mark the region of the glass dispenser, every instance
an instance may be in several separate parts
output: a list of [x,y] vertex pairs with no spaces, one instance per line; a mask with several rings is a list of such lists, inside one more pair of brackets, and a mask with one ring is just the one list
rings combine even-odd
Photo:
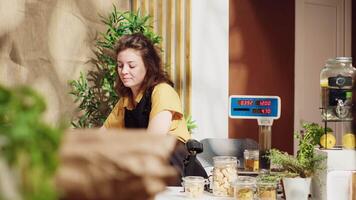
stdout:
[[352,119],[352,90],[354,82],[354,74],[356,69],[352,65],[352,57],[337,57],[334,59],[328,59],[324,67],[321,71],[320,76],[321,100],[321,115],[325,125],[325,135],[321,139],[321,145],[325,148],[332,148],[336,145],[346,147],[343,143],[344,137],[348,138],[354,136],[351,129]]

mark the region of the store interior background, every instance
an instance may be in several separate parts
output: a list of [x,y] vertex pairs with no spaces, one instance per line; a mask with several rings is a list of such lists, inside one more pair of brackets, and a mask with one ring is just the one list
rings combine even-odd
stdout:
[[[241,1],[230,1],[229,54],[229,94],[266,95],[280,96],[281,100],[281,115],[280,119],[274,121],[272,129],[272,146],[285,151],[292,152],[293,148],[294,82],[294,1],[287,1],[279,0],[272,3],[268,1]],[[257,120],[243,120],[229,119],[229,137],[236,138],[251,138],[258,141],[258,131]]]
[[[349,41],[352,50],[351,53],[346,52],[342,55],[333,52],[328,54],[331,57],[320,58],[316,56],[318,66],[310,66],[315,68],[309,70],[314,71],[312,80],[307,80],[308,84],[312,82],[314,86],[306,86],[302,90],[312,91],[313,106],[309,107],[311,115],[302,115],[296,116],[300,119],[295,119],[295,115],[296,109],[300,109],[295,99],[301,99],[295,96],[300,94],[295,81],[304,81],[303,77],[300,77],[295,80],[297,71],[295,61],[296,49],[295,40],[298,36],[298,31],[295,30],[296,24],[296,17],[301,13],[296,13],[296,3],[306,2],[308,1],[288,1],[278,0],[273,2],[253,0],[249,1],[240,0],[236,1],[231,0],[229,6],[230,11],[229,34],[229,94],[274,95],[280,96],[282,100],[282,109],[281,118],[275,121],[272,128],[272,146],[290,153],[295,152],[295,140],[293,143],[293,132],[299,129],[297,123],[301,120],[313,120],[312,122],[320,123],[318,102],[320,97],[317,89],[319,82],[319,72],[325,62],[328,58],[339,56],[352,56],[355,64],[356,48],[356,39]],[[257,122],[252,120],[241,120],[229,119],[229,137],[236,138],[252,137],[253,139],[258,140],[258,135]],[[349,1],[323,1],[332,4],[343,4],[345,10],[349,9],[351,13],[355,13],[356,3],[352,4],[352,8],[348,7]],[[351,37],[355,35],[356,19],[355,15],[352,15]],[[331,25],[329,32],[336,32]],[[325,10],[335,8],[325,6]],[[313,4],[308,5],[304,4],[304,9]],[[309,69],[305,69],[304,73],[308,73]],[[320,13],[325,12],[322,7]],[[316,44],[310,43],[311,46]]]
[[[220,138],[250,138],[258,140],[258,128],[256,120],[234,120],[228,118],[228,96],[237,94],[256,95],[276,95],[282,98],[282,114],[280,119],[275,121],[272,130],[272,146],[291,153],[294,149],[293,134],[295,130],[295,44],[295,18],[296,0],[277,0],[273,1],[263,0],[191,0],[191,52],[192,80],[191,113],[198,125],[192,137],[200,140],[207,137]],[[0,5],[0,72],[0,83],[7,86],[23,84],[33,87],[43,95],[48,103],[46,117],[47,122],[56,122],[62,116],[72,112],[76,108],[69,94],[68,80],[78,79],[80,71],[91,68],[87,62],[92,54],[91,50],[97,31],[105,30],[97,14],[109,12],[114,2],[122,10],[129,9],[129,0],[125,1],[106,0],[102,1],[92,0],[88,1],[66,0],[41,1],[23,0],[11,1],[1,0]],[[356,16],[352,15],[352,35],[356,35]],[[352,40],[352,57],[356,60],[356,40]],[[352,0],[330,0],[330,2],[347,2]],[[356,2],[352,6],[352,11],[356,14]],[[319,93],[312,97],[318,101]],[[319,77],[314,77],[317,84]],[[323,67],[321,62],[318,68]]]

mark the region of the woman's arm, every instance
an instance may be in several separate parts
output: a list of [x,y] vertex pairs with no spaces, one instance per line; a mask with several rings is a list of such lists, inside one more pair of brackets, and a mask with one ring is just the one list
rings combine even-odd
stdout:
[[170,111],[164,110],[166,111],[162,111],[155,115],[151,121],[149,122],[147,130],[149,133],[156,134],[167,134],[169,131],[171,126],[173,113]]

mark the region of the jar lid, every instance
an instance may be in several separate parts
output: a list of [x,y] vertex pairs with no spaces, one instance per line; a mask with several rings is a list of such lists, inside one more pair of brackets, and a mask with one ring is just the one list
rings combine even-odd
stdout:
[[336,57],[335,59],[336,61],[345,62],[352,62],[352,57]]
[[237,158],[233,156],[214,156],[213,158],[213,162],[215,163],[222,164],[237,164]]
[[271,187],[272,186],[276,187],[281,178],[277,173],[273,172],[266,172],[264,173],[260,173],[259,176],[256,177],[257,185],[260,186],[267,186]]
[[277,180],[276,182],[272,181],[258,180],[257,179],[257,183],[256,183],[258,187],[277,187]]
[[256,157],[260,156],[259,155],[259,150],[257,149],[247,149],[245,150],[244,151],[244,155],[248,155],[246,154],[252,155]]
[[231,184],[233,186],[245,186],[252,187],[256,185],[256,178],[248,176],[240,176],[236,178]]
[[205,177],[197,176],[185,176],[187,177],[183,177],[182,179],[184,182],[197,183],[201,183],[205,184],[206,180],[206,179],[203,178]]
[[326,60],[327,65],[339,64],[352,63],[352,57],[337,57],[335,58],[327,59],[327,62]]

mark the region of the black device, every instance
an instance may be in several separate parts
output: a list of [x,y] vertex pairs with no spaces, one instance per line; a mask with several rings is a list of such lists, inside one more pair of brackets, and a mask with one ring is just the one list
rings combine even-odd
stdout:
[[[188,176],[200,176],[205,178],[205,179],[209,178],[205,170],[199,161],[196,156],[200,153],[203,152],[203,144],[199,142],[196,140],[191,139],[186,142],[186,147],[189,153],[183,162],[183,177]],[[205,190],[209,191],[209,186],[205,184]]]
[[203,144],[199,142],[196,140],[191,139],[186,142],[186,147],[189,153],[183,162],[183,176],[201,176],[205,178],[208,178],[207,174],[205,170],[199,161],[196,156],[200,153],[203,152]]

